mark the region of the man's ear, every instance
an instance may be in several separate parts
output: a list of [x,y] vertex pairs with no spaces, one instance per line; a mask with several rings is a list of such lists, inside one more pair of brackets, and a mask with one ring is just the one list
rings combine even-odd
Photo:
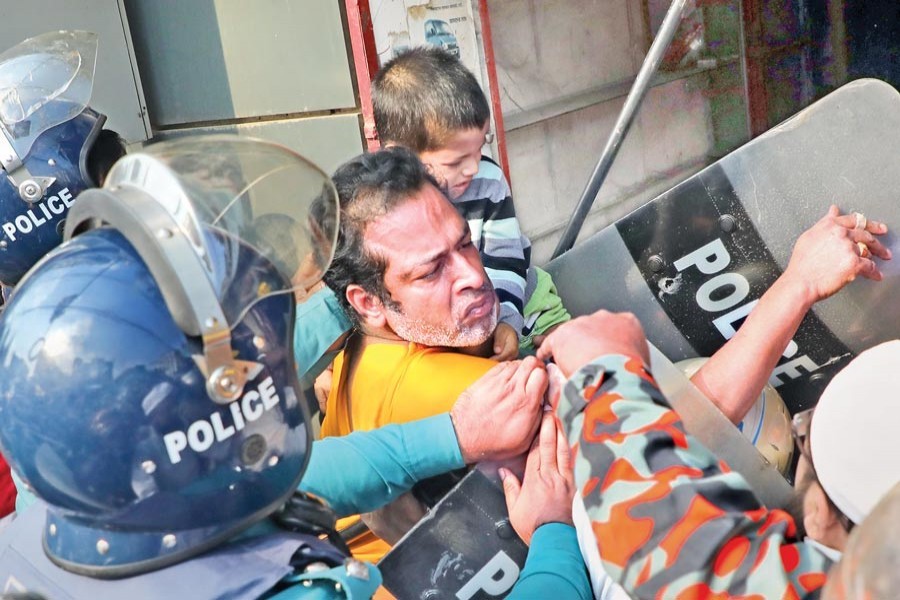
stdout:
[[839,550],[843,550],[847,537],[847,533],[841,523],[839,516],[828,501],[826,494],[818,482],[813,482],[808,488],[803,500],[804,520],[804,526],[809,537],[829,547]]
[[360,286],[356,284],[350,284],[346,290],[346,297],[350,305],[357,313],[360,317],[360,321],[365,325],[369,327],[381,329],[385,327],[387,322],[385,312],[385,308],[381,300],[374,295],[369,293]]

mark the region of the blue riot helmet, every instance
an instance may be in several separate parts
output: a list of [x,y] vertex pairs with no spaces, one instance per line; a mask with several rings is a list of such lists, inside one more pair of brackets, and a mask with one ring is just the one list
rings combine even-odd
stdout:
[[45,257],[21,281],[0,319],[0,445],[17,473],[49,507],[43,542],[48,556],[65,569],[100,577],[128,576],[178,562],[224,541],[281,506],[298,486],[312,444],[306,403],[301,401],[292,349],[295,300],[319,280],[331,259],[337,233],[337,196],[327,175],[295,153],[274,144],[230,136],[205,136],[157,143],[120,160],[110,172],[103,188],[86,190],[68,213],[64,243]]
[[[63,222],[72,203],[81,191],[98,184],[96,143],[106,118],[86,106],[91,96],[97,48],[97,35],[81,31],[58,31],[28,39],[0,55],[0,209],[0,285],[13,286],[32,265],[51,249],[62,242]],[[117,135],[113,134],[114,159],[125,152]]]

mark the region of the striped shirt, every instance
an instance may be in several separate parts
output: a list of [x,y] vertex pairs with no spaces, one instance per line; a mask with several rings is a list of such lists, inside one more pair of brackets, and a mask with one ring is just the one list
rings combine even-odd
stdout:
[[483,156],[477,173],[468,187],[460,197],[452,201],[461,215],[469,224],[473,242],[479,250],[485,270],[497,293],[500,304],[500,321],[509,324],[522,337],[525,324],[523,314],[526,290],[526,278],[531,258],[531,243],[522,233],[517,219],[509,185],[500,167],[490,159]]

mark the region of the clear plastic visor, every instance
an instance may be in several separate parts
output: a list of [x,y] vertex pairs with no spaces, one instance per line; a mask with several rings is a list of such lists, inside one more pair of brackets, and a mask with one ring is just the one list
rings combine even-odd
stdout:
[[301,301],[321,278],[331,261],[337,237],[338,219],[337,195],[329,177],[317,167],[293,152],[280,146],[247,138],[208,135],[167,141],[147,146],[139,153],[122,158],[110,172],[104,187],[108,189],[129,185],[140,187],[162,205],[190,244],[215,290],[225,317],[232,329],[256,302],[272,294],[293,292]]
[[0,126],[20,158],[24,160],[36,139],[44,132],[75,117],[87,107],[92,91],[98,43],[96,34],[83,31],[56,31],[28,39],[0,54]]

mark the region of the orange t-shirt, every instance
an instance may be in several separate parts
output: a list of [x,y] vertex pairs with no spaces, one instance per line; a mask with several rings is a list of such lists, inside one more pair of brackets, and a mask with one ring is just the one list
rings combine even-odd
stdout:
[[[370,430],[392,423],[403,423],[448,412],[462,392],[497,363],[491,360],[464,355],[438,348],[425,347],[411,342],[402,344],[372,344],[363,349],[352,382],[348,382],[344,372],[345,354],[341,353],[335,361],[332,389],[327,401],[325,415],[321,430],[322,437],[347,435],[353,431]],[[356,558],[375,563],[391,548],[388,544],[369,531],[350,541],[349,545]],[[339,520],[338,529],[343,529],[358,521],[358,515]]]

